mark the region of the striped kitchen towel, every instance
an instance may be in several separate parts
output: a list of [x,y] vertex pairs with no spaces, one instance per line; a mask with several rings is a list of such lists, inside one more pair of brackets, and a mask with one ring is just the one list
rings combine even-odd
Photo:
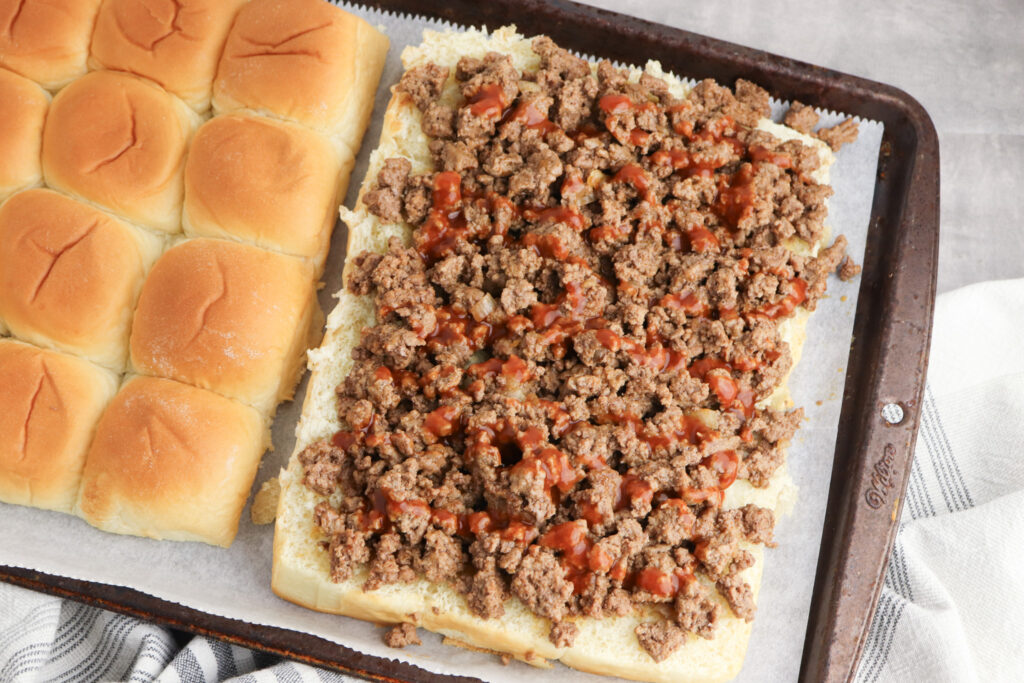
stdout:
[[1024,380],[1024,280],[979,283],[941,296],[937,300],[929,372],[914,463],[893,554],[857,676],[858,683],[881,681],[1024,681]]
[[[857,683],[919,681],[1024,681],[1024,456],[1020,451],[1024,433],[1024,280],[981,283],[941,296],[937,303],[928,383],[922,407],[921,430],[897,539],[878,607],[856,678]],[[0,683],[39,681],[158,681],[196,683],[232,680],[250,683],[347,682],[353,679],[301,664],[281,661],[210,639],[194,638],[180,648],[168,630],[118,615],[0,584]]]
[[290,662],[211,639],[199,637],[193,638],[180,648],[169,630],[132,618],[0,583],[0,683],[126,681],[142,683],[208,683],[218,681],[237,681],[247,683],[355,683],[354,679],[298,663]]

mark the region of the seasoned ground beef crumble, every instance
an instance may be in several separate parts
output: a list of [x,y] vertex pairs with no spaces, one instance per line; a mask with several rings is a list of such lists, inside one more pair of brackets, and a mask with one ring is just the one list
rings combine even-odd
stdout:
[[[766,91],[740,80],[734,93],[710,81],[700,82],[685,99],[675,99],[664,82],[645,74],[636,84],[607,61],[592,68],[545,38],[536,38],[540,69],[521,74],[505,54],[461,59],[453,72],[432,63],[408,70],[397,87],[420,110],[436,171],[414,176],[408,159],[388,159],[363,202],[385,222],[408,221],[415,229],[411,247],[393,238],[386,253],[356,255],[349,291],[373,297],[379,319],[353,351],[354,368],[337,389],[339,417],[348,428],[302,451],[306,486],[327,497],[315,510],[335,581],[348,580],[359,565],[369,565],[365,590],[421,576],[456,587],[479,617],[500,617],[510,595],[552,622],[551,642],[569,648],[578,632],[571,618],[629,614],[643,605],[649,618],[636,629],[639,643],[660,662],[692,634],[711,639],[720,610],[712,595],[717,590],[737,616],[750,621],[755,609],[751,588],[738,574],[754,562],[744,543],[771,543],[773,513],[754,505],[723,509],[724,492],[737,478],[767,486],[803,414],[757,406],[782,383],[793,362],[778,327],[799,305],[812,311],[839,263],[852,275],[842,236],[814,257],[794,253],[790,239],[820,242],[830,188],[813,181],[819,153],[798,141],[782,142],[754,126],[769,111]],[[812,110],[797,106],[786,120],[807,131],[818,121]],[[457,109],[440,100],[450,75],[463,96]],[[846,124],[823,137],[838,144],[857,132]],[[407,629],[393,634],[394,643],[407,642]]]

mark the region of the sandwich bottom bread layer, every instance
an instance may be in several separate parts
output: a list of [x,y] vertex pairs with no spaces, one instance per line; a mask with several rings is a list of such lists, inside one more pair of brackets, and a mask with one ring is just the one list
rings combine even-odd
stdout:
[[[504,602],[505,615],[487,620],[471,612],[464,596],[448,585],[420,578],[408,583],[393,583],[367,591],[362,588],[367,576],[365,566],[345,581],[331,582],[331,563],[323,543],[324,535],[314,522],[314,508],[325,499],[303,484],[304,470],[297,456],[306,447],[341,430],[335,390],[353,367],[352,353],[363,330],[378,323],[372,296],[357,296],[344,288],[338,295],[339,303],[328,319],[324,345],[308,354],[312,375],[297,432],[296,451],[282,477],[275,536],[272,587],[279,596],[312,609],[383,623],[410,622],[472,647],[510,655],[536,666],[547,666],[552,659],[583,671],[648,681],[713,681],[730,679],[740,670],[752,624],[736,616],[706,576],[697,579],[708,584],[721,615],[710,640],[687,634],[685,644],[658,662],[638,644],[635,627],[656,617],[654,609],[646,606],[627,616],[567,617],[580,630],[572,647],[557,647],[547,635],[552,622],[535,614],[514,596]],[[348,258],[344,274],[346,283],[353,271],[352,257],[365,251],[384,253],[392,236],[408,245],[413,231],[407,223],[382,221],[367,210],[364,199],[387,158],[400,157],[410,160],[413,173],[425,173],[434,169],[427,138],[420,128],[420,114],[409,98],[396,93],[386,111],[380,144],[372,156],[355,211],[341,210],[349,229]],[[481,58],[490,51],[511,55],[516,68],[536,67],[538,60],[527,41],[507,27],[488,34],[473,30],[455,34],[426,33],[424,44],[403,54],[406,69],[429,62],[453,68],[462,56]],[[723,508],[732,509],[751,503],[780,513],[792,506],[795,493],[783,466],[764,487],[754,487],[744,480],[735,481],[725,492]],[[757,126],[782,139],[798,138],[818,151],[821,163],[814,180],[825,183],[833,156],[821,142],[764,119]],[[799,307],[778,327],[782,340],[789,344],[794,367],[803,344],[808,311]],[[739,574],[757,596],[763,564],[762,547],[744,542],[754,562]],[[790,405],[785,379],[775,391],[757,405],[782,410]],[[678,97],[688,89],[652,62],[646,72],[666,81]],[[786,247],[807,257],[817,254],[822,240],[809,244],[795,239]],[[634,70],[631,77],[637,80],[642,72]]]

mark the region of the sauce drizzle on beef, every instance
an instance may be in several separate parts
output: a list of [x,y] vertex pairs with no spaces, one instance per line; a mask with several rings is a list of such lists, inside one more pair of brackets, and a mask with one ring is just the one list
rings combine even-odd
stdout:
[[739,574],[754,562],[744,543],[770,543],[773,515],[753,505],[724,509],[725,492],[739,479],[766,486],[803,414],[758,406],[781,384],[793,362],[778,326],[801,306],[813,311],[829,275],[843,260],[845,239],[811,257],[792,250],[793,240],[821,241],[829,187],[814,182],[818,151],[798,141],[781,142],[757,128],[768,94],[746,81],[734,93],[707,80],[683,99],[674,98],[666,84],[645,74],[637,83],[605,61],[595,69],[542,37],[532,43],[542,62],[536,72],[519,73],[505,55],[460,59],[453,75],[463,100],[456,109],[441,102],[450,73],[434,64],[409,70],[398,87],[422,112],[436,171],[413,177],[408,160],[388,159],[365,203],[383,221],[407,220],[415,228],[411,247],[392,239],[387,254],[360,254],[348,286],[356,294],[373,295],[379,319],[353,351],[354,368],[337,389],[339,417],[348,427],[300,454],[310,488],[333,497],[317,506],[316,522],[329,538],[333,578],[343,581],[358,563],[369,562],[367,590],[420,575],[454,585],[480,617],[499,617],[510,594],[553,623],[552,642],[569,647],[578,632],[565,618],[627,613],[644,604],[660,605],[666,620],[638,627],[639,642],[659,661],[682,643],[686,632],[712,638],[719,610],[710,593],[718,590],[738,617],[752,619],[752,591]]

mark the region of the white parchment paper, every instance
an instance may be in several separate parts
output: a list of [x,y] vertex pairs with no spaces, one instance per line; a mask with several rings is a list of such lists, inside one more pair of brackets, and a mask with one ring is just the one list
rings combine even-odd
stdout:
[[[0,503],[0,565],[22,567],[62,576],[130,587],[163,599],[222,616],[314,634],[369,654],[407,661],[439,673],[463,674],[494,681],[513,681],[527,675],[537,683],[608,681],[560,666],[546,672],[515,662],[505,667],[494,657],[441,645],[439,636],[422,632],[424,645],[397,651],[383,646],[381,629],[369,623],[313,612],[278,599],[270,590],[273,526],[253,526],[246,507],[235,543],[227,550],[194,543],[162,542],[103,533],[72,516]],[[777,548],[767,552],[759,609],[740,681],[789,681],[797,678],[822,529],[859,280],[847,283],[832,278],[827,296],[810,319],[803,356],[790,381],[794,401],[805,408],[807,418],[788,452],[789,471],[800,492],[795,512],[777,523]],[[859,141],[842,149],[832,170],[833,198],[829,207],[833,234],[846,234],[850,253],[858,262],[864,252],[882,124],[861,121]],[[373,123],[367,133],[345,204],[352,207],[379,133],[389,88],[401,75],[400,51],[407,45],[420,43],[422,29],[446,26],[438,22],[357,8],[347,8],[381,26],[391,38],[391,48],[376,100]],[[253,490],[284,467],[291,452],[305,384],[294,402],[281,407],[273,431],[275,450],[265,456]],[[334,308],[331,293],[339,289],[346,237],[344,227],[337,228],[320,301],[326,312]],[[833,125],[846,117],[826,112],[821,124]],[[773,108],[776,120],[785,107],[775,102]]]

